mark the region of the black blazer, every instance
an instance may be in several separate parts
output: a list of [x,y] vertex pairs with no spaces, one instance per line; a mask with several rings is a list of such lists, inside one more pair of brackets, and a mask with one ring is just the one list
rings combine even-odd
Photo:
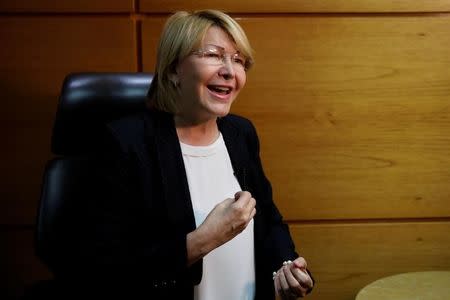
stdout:
[[[80,281],[82,286],[95,287],[101,295],[107,291],[113,294],[134,292],[151,297],[188,299],[192,298],[193,285],[200,283],[202,272],[202,260],[187,268],[186,234],[195,229],[195,221],[180,147],[172,115],[155,111],[147,111],[141,114],[125,118],[109,124],[99,156],[95,159],[96,171],[93,190],[85,197],[93,201],[87,201],[84,219],[71,234],[76,237],[69,241],[65,248],[67,256],[54,266],[55,272],[60,273],[62,278],[67,278],[66,282]],[[271,186],[263,171],[259,154],[259,141],[254,127],[249,120],[235,115],[229,115],[217,121],[229,153],[235,174],[243,190],[248,190],[257,201],[254,222],[256,299],[274,299],[272,272],[278,270],[284,260],[294,260],[297,256],[289,231],[273,201]]]

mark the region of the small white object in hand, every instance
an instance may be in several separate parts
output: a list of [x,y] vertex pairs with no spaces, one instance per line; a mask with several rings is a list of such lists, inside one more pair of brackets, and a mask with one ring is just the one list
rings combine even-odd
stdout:
[[[293,261],[287,260],[289,261],[284,261],[283,264],[283,266],[285,266],[293,263],[291,262]],[[277,274],[277,272],[273,272],[272,276],[273,274],[273,280],[276,278]]]
[[289,261],[284,261],[283,264],[283,266],[285,266],[292,263],[292,261],[288,260]]

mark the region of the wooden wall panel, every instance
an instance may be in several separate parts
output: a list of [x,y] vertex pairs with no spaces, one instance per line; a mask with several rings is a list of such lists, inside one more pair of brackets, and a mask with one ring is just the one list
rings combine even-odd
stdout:
[[[51,2],[46,0],[26,1],[0,1],[0,40],[5,47],[0,47],[0,86],[4,100],[0,114],[0,131],[5,145],[0,152],[3,173],[0,177],[0,224],[7,224],[0,229],[1,298],[15,298],[28,283],[51,276],[33,254],[33,226],[34,222],[44,164],[50,156],[50,134],[61,83],[67,73],[81,71],[153,71],[159,34],[169,12],[213,7],[233,13],[246,30],[256,51],[256,66],[248,75],[248,83],[232,110],[253,120],[260,134],[265,169],[273,184],[276,202],[289,223],[298,249],[307,259],[317,281],[316,289],[309,300],[351,300],[362,287],[380,277],[401,272],[450,268],[449,248],[450,208],[446,203],[450,195],[449,120],[450,70],[450,0],[427,1],[401,0],[236,1],[124,0],[63,1]],[[406,222],[401,218],[418,218],[435,217],[442,222]]]
[[100,12],[104,13],[119,12],[129,12],[134,11],[134,0],[65,0],[61,1],[47,0],[16,0],[12,1],[0,1],[0,12],[16,13],[18,12],[22,13],[27,12],[37,13],[58,12],[58,13],[65,12]]
[[[450,125],[448,101],[450,90],[450,17],[443,16],[364,17],[353,16],[335,17],[255,17],[239,18],[256,51],[256,66],[248,73],[248,83],[232,110],[252,119],[258,128],[262,144],[262,153],[268,176],[272,179],[277,203],[287,220],[314,219],[415,217],[450,216],[450,206],[446,203],[450,197],[450,159],[448,155],[450,148]],[[143,20],[143,59],[145,71],[154,71],[155,45],[165,18],[156,17]]]
[[248,84],[235,104],[234,111],[249,117],[254,121],[259,131],[262,143],[262,154],[268,175],[273,181],[277,203],[288,220],[307,219],[414,217],[450,216],[450,207],[447,202],[450,197],[450,159],[448,155],[450,148],[450,125],[448,99],[450,90],[450,16],[392,17],[345,17],[242,18],[241,22],[247,32],[256,52],[256,66],[248,75]]
[[142,29],[141,33],[142,37],[142,58],[143,70],[147,72],[154,72],[157,52],[157,47],[159,40],[161,32],[166,21],[167,17],[161,17],[159,16],[157,17],[146,18],[142,20]]
[[450,0],[444,0],[429,1],[425,0],[327,0],[305,0],[301,1],[291,0],[280,1],[264,0],[249,0],[245,1],[231,0],[227,1],[217,0],[199,0],[195,1],[175,0],[140,0],[140,10],[143,12],[172,12],[180,10],[186,10],[190,11],[200,9],[209,8],[213,8],[235,13],[294,13],[317,12],[323,13],[336,12],[340,13],[351,12],[368,12],[372,13],[377,12],[446,12],[450,11]]
[[306,259],[318,285],[308,299],[313,300],[353,300],[360,289],[376,279],[398,273],[429,270],[450,270],[450,234],[450,222],[425,222],[421,223],[378,223],[302,225],[291,225],[291,231],[300,254]]
[[127,18],[116,17],[108,18],[84,17],[7,17],[0,19],[0,39],[6,47],[0,47],[0,86],[4,100],[2,104],[0,134],[6,144],[0,151],[2,166],[0,196],[1,202],[0,219],[2,224],[33,224],[40,191],[40,187],[44,164],[50,156],[50,136],[58,99],[57,98],[64,78],[69,72],[86,71],[136,71],[136,39],[133,21]]
[[[447,154],[450,149],[448,96],[450,92],[450,38],[450,20],[447,15],[361,16],[281,16],[241,16],[237,19],[244,27],[255,49],[256,65],[248,74],[248,83],[232,110],[255,121],[261,137],[262,155],[268,176],[272,179],[277,204],[288,221],[298,249],[307,259],[317,281],[316,290],[308,298],[314,300],[352,300],[363,286],[381,277],[403,272],[449,269],[450,222],[401,222],[398,218],[445,217],[450,215],[449,199],[450,161]],[[165,17],[156,16],[143,19],[143,63],[145,71],[154,71],[156,45]],[[382,218],[386,222],[352,222],[347,219]],[[317,220],[311,224],[301,224],[295,220]]]

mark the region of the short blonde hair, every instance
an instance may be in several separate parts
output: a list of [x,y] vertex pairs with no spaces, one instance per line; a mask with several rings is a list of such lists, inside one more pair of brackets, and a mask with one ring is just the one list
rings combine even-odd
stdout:
[[175,114],[177,110],[176,100],[177,98],[177,88],[170,79],[170,75],[174,73],[178,63],[192,53],[200,44],[208,29],[212,26],[217,26],[227,32],[236,44],[238,50],[243,54],[246,59],[246,70],[250,69],[254,62],[253,57],[252,49],[245,33],[239,24],[232,18],[228,15],[220,11],[214,10],[202,10],[191,13],[183,11],[178,12],[169,17],[163,29],[158,48],[156,66],[154,76],[148,94],[149,102],[149,106],[158,110],[164,111]]

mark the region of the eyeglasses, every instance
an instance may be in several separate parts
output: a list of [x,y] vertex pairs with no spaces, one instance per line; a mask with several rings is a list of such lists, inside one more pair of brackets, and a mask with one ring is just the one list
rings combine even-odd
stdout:
[[222,65],[226,64],[227,57],[229,57],[231,62],[236,69],[245,71],[247,70],[246,59],[241,53],[237,52],[233,54],[227,53],[224,48],[219,46],[208,44],[204,48],[195,51],[192,53],[202,58],[207,64],[212,65]]

